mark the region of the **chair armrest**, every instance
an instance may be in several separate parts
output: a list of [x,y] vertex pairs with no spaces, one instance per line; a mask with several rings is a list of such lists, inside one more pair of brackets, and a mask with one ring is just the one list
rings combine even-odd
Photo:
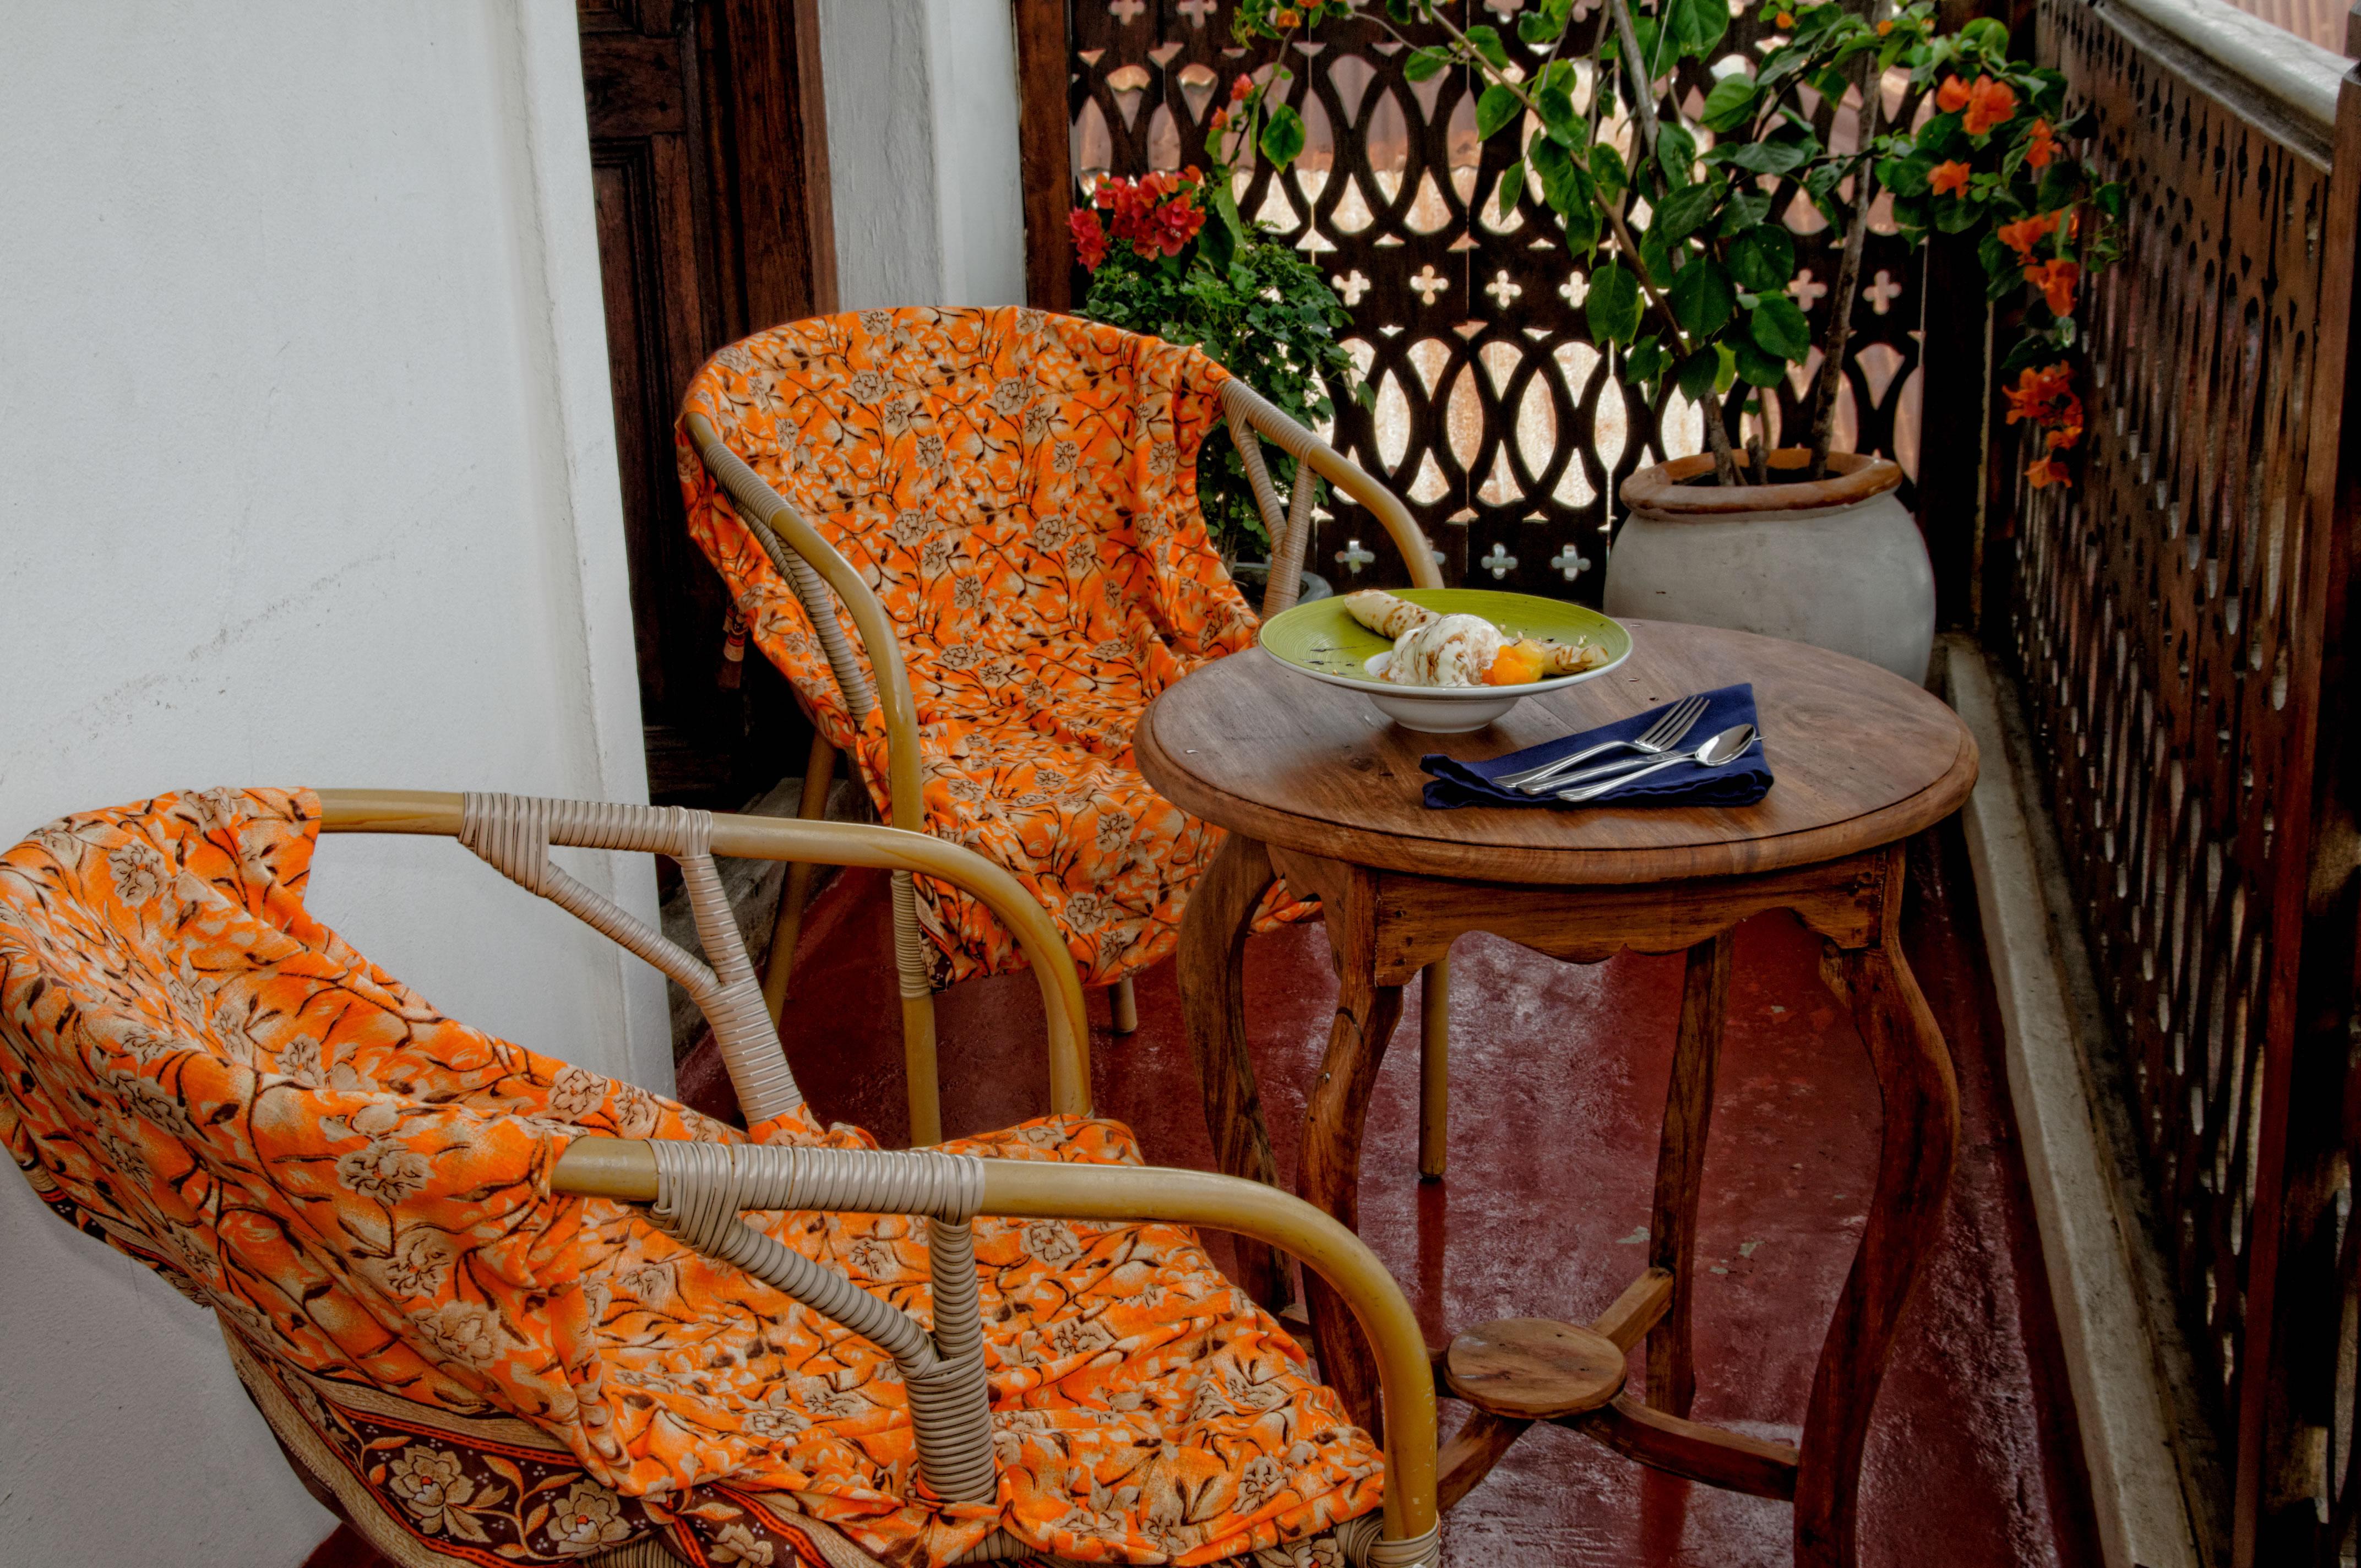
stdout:
[[[977,896],[1010,928],[1032,966],[1044,997],[1052,1110],[1060,1113],[1088,1114],[1090,1107],[1089,1034],[1080,973],[1049,915],[1007,871],[966,848],[928,835],[867,824],[715,815],[710,841],[714,854],[751,859],[802,861],[910,872],[939,878]],[[319,790],[323,829],[457,836],[462,823],[463,796],[449,792]]]
[[[1259,453],[1247,450],[1256,433],[1263,435],[1377,516],[1402,555],[1414,587],[1441,588],[1444,585],[1428,543],[1402,501],[1374,477],[1238,378],[1223,382],[1221,396],[1224,416],[1246,435],[1239,444],[1252,481],[1263,471]],[[1308,502],[1293,506],[1283,534],[1274,531],[1273,588],[1279,588],[1284,553],[1299,574],[1309,525]],[[1267,477],[1255,488],[1268,524],[1276,523]],[[1267,595],[1266,606],[1280,601]],[[1298,490],[1303,489],[1299,469]]]
[[[719,436],[704,415],[692,411],[684,415],[684,425],[701,460],[744,517],[768,529],[812,567],[845,605],[868,656],[887,734],[889,794],[894,826],[915,831],[924,830],[923,788],[914,695],[896,634],[882,604],[849,562]],[[826,605],[806,602],[816,632],[826,638]],[[844,692],[857,720],[861,713],[853,689]],[[840,685],[846,682],[848,671],[838,668]]]
[[[1182,1169],[988,1158],[919,1151],[895,1160],[939,1161],[942,1188],[962,1188],[957,1207],[993,1216],[1071,1218],[1111,1222],[1153,1220],[1224,1229],[1293,1253],[1344,1297],[1376,1350],[1385,1420],[1388,1474],[1384,1534],[1392,1542],[1421,1542],[1437,1528],[1435,1381],[1422,1331],[1398,1284],[1359,1236],[1325,1212],[1278,1189],[1236,1178]],[[851,1200],[827,1206],[856,1212],[914,1212],[919,1194],[900,1190],[926,1168],[895,1166],[901,1179],[884,1179],[868,1151],[734,1146],[735,1158],[750,1177],[774,1185],[760,1195],[767,1201],[801,1195],[788,1188],[829,1182],[836,1191],[812,1194]],[[570,1142],[552,1171],[551,1187],[557,1192],[649,1204],[658,1196],[657,1156],[648,1141],[585,1136]],[[980,1168],[980,1193],[964,1184]]]

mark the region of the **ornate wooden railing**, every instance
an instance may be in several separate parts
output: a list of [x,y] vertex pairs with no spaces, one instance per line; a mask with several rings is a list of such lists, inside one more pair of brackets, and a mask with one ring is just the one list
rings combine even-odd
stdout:
[[[1510,152],[1504,140],[1478,143],[1467,73],[1457,69],[1417,84],[1403,76],[1404,49],[1378,19],[1326,25],[1312,54],[1288,57],[1296,76],[1286,94],[1309,124],[1307,153],[1284,173],[1256,166],[1239,206],[1318,260],[1353,312],[1352,346],[1376,392],[1376,406],[1344,410],[1335,442],[1405,497],[1439,553],[1446,579],[1596,601],[1622,479],[1640,466],[1703,446],[1700,413],[1670,390],[1652,402],[1622,384],[1590,340],[1582,312],[1586,261],[1568,255],[1534,190],[1504,216],[1494,196]],[[1269,64],[1269,50],[1242,51],[1232,43],[1228,0],[1021,0],[1019,14],[1027,79],[1027,204],[1036,302],[1079,302],[1087,279],[1067,273],[1062,215],[1096,177],[1200,162],[1207,121],[1235,75]],[[1922,324],[1922,268],[1891,232],[1872,234],[1861,277],[1838,430],[1856,449],[1895,455],[1920,491],[1949,507],[1927,519],[1957,620],[1965,615],[1978,453],[1971,441],[1921,447],[1918,431],[1976,424],[1982,316],[1955,311]],[[1346,580],[1405,581],[1371,518],[1343,503],[1320,521],[1310,564]],[[1800,271],[1791,291],[1818,327],[1830,309],[1838,236],[1785,184],[1773,198],[1797,236]],[[1530,71],[1541,62],[1508,26],[1527,0],[1453,0],[1462,21],[1500,23],[1513,56]],[[1587,7],[1563,49],[1585,71],[1603,7]],[[1776,428],[1802,429],[1801,395],[1794,385],[1777,392]],[[1729,49],[1742,51],[1768,22],[1738,9]],[[1927,377],[1921,364],[1948,353],[1965,373]],[[1914,113],[1896,77],[1888,109]],[[1820,107],[1823,135],[1836,128],[1836,105]],[[1045,101],[1063,87],[1065,114],[1053,116]],[[1693,72],[1677,93],[1710,85]]]
[[2350,1074],[2355,955],[2353,692],[2344,663],[2355,439],[2345,413],[2361,153],[2361,91],[2319,57],[2239,60],[2234,38],[2213,49],[2185,0],[2158,24],[2147,5],[2042,0],[2039,47],[2096,115],[2098,155],[2129,192],[2125,258],[2096,288],[2083,388],[2090,434],[2081,487],[2030,492],[2001,465],[2017,536],[2015,562],[1993,553],[2007,620],[1989,639],[2013,642],[2096,974],[2114,1025],[2166,1258],[2223,1449],[2223,1534],[2233,1563],[2349,1564],[2355,1552],[2356,1237],[2347,1227],[2361,1075]]

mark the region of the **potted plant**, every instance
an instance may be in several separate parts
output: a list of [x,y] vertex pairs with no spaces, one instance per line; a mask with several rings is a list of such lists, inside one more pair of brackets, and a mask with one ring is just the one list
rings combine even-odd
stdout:
[[[1463,65],[1485,84],[1476,105],[1479,135],[1517,138],[1498,197],[1504,210],[1532,187],[1589,268],[1585,309],[1592,336],[1650,396],[1667,380],[1702,408],[1708,452],[1635,473],[1621,489],[1630,514],[1608,563],[1609,610],[1743,627],[1851,651],[1918,679],[1934,630],[1932,575],[1915,523],[1894,495],[1902,476],[1894,463],[1829,450],[1866,231],[1881,188],[1906,240],[1949,233],[1976,240],[1993,300],[2026,292],[2031,324],[2002,369],[2019,372],[2008,418],[2033,421],[2044,445],[2028,482],[2065,482],[2081,420],[2065,356],[2074,344],[2076,289],[2087,271],[2110,260],[2122,194],[2071,152],[2062,77],[2009,58],[2006,27],[1986,18],[1938,34],[1932,5],[1801,4],[1770,9],[1776,29],[1741,68],[1721,64],[1696,115],[1664,112],[1668,78],[1682,61],[1727,60],[1728,0],[1609,0],[1581,71],[1566,55],[1574,0],[1537,0],[1516,24],[1543,63],[1520,71],[1493,27],[1457,25],[1434,0],[1384,0],[1386,25],[1430,24],[1443,41],[1411,45],[1404,73],[1415,81]],[[1786,291],[1795,273],[1795,243],[1772,205],[1790,187],[1813,203],[1844,241],[1838,280],[1818,334]],[[1371,13],[1350,0],[1240,0],[1236,35],[1290,44],[1327,18]],[[1818,352],[1806,438],[1771,452],[1758,389],[1772,388]],[[1882,126],[1884,73],[1900,69],[1935,93],[1935,114],[1917,128]],[[1820,139],[1805,95],[1858,105],[1849,150]]]
[[[1301,120],[1265,104],[1268,86],[1240,75],[1206,137],[1207,168],[1100,180],[1090,205],[1069,215],[1076,257],[1092,276],[1080,315],[1176,343],[1195,345],[1299,422],[1310,424],[1334,417],[1335,397],[1359,394],[1353,361],[1336,337],[1350,317],[1318,269],[1238,212],[1232,180],[1242,148],[1255,145],[1279,164],[1291,160],[1303,147]],[[1198,494],[1208,532],[1235,577],[1256,591],[1268,580],[1269,539],[1235,444],[1207,443],[1198,456]],[[1294,459],[1270,448],[1265,453],[1274,483],[1292,483]],[[1323,598],[1333,590],[1323,578],[1306,571],[1301,599]]]

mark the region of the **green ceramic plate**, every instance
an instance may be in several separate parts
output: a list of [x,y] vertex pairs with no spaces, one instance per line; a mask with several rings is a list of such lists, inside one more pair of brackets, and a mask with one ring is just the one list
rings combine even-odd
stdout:
[[1390,652],[1391,642],[1352,619],[1341,596],[1296,606],[1262,625],[1258,642],[1273,657],[1318,681],[1367,693],[1385,713],[1410,728],[1442,733],[1480,729],[1525,696],[1604,675],[1628,657],[1632,643],[1626,627],[1598,611],[1570,603],[1504,591],[1461,588],[1400,590],[1399,597],[1437,612],[1477,614],[1495,623],[1507,636],[1598,645],[1608,652],[1608,663],[1588,671],[1520,685],[1439,688],[1398,686],[1375,678],[1369,663],[1378,654]]

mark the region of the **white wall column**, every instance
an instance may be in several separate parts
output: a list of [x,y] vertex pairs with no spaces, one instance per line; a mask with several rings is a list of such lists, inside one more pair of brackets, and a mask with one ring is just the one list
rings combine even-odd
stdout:
[[1007,0],[823,0],[822,41],[841,304],[847,310],[879,306],[1022,303],[1026,289],[1014,11]]
[[[574,5],[567,0],[400,0],[379,5],[117,3],[17,9],[0,59],[0,844],[62,813],[220,783],[495,789],[645,800],[645,780]],[[51,1219],[21,1179],[1,1176],[0,1551],[10,1563],[296,1565],[333,1522],[300,1487],[236,1386],[211,1319],[143,1268]],[[313,912],[440,1007],[522,1044],[662,1090],[672,1079],[661,978],[445,840],[332,839],[320,852],[309,894]],[[577,872],[653,922],[650,861],[568,854]]]

